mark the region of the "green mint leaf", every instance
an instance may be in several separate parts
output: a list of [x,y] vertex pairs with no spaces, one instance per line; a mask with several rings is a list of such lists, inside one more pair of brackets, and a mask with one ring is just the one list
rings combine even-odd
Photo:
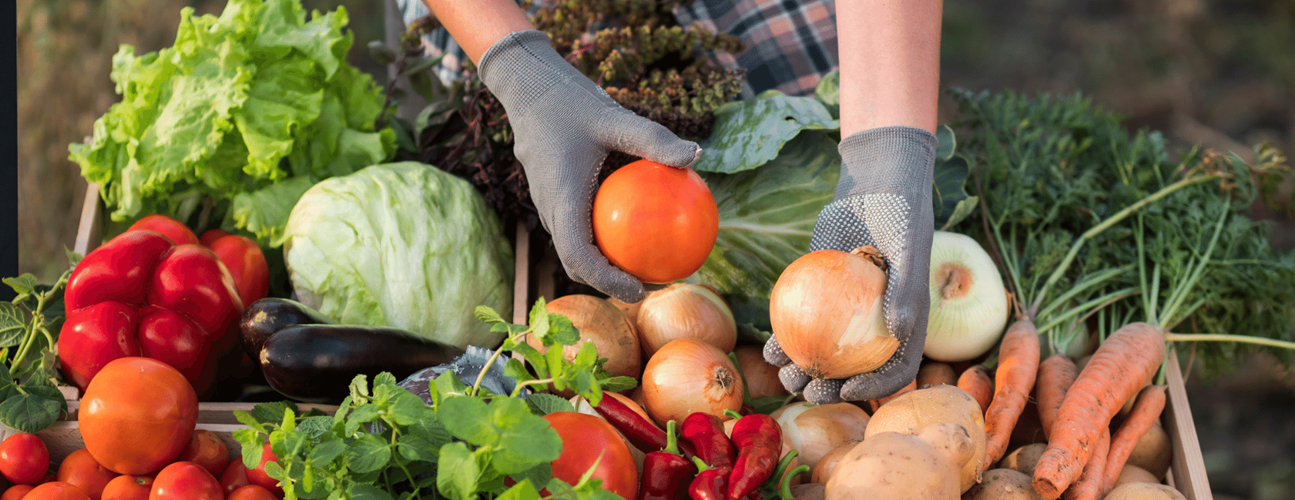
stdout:
[[[486,404],[478,398],[466,397],[453,397],[442,400],[438,411],[441,422],[449,432],[453,436],[478,446],[490,444],[497,440],[497,432],[487,420],[490,412]],[[515,398],[498,398],[495,400],[506,400]]]
[[[237,421],[253,429],[266,432],[265,424],[247,412],[240,410],[235,410],[234,415]],[[273,424],[277,419],[268,423]]]
[[596,406],[601,402],[602,396],[602,390],[591,371],[585,370],[581,370],[576,373],[575,380],[575,392],[589,400],[591,404]]
[[352,472],[359,474],[378,471],[386,467],[392,457],[390,448],[381,438],[372,434],[364,434],[349,445],[345,453],[348,466]]
[[553,500],[577,500],[578,496],[574,489],[570,484],[555,477],[548,482],[546,488]]
[[[452,437],[450,433],[440,421],[436,418],[424,418],[409,426],[407,430],[406,436],[411,437],[417,437],[428,441],[436,448],[451,441]],[[434,413],[430,416],[437,417]]]
[[373,385],[376,388],[382,386],[395,386],[399,383],[391,372],[381,372],[374,378]]
[[34,275],[29,273],[25,273],[17,277],[5,278],[0,281],[9,286],[19,295],[27,294],[31,294],[35,289],[38,284],[38,282]]
[[603,391],[610,392],[623,392],[634,388],[638,386],[638,382],[635,378],[626,376],[617,376],[600,380],[600,385]]
[[502,316],[491,307],[483,305],[478,305],[474,310],[474,315],[476,319],[484,323],[506,323]]
[[[546,415],[550,413],[561,412],[572,412],[576,411],[574,406],[567,400],[556,395],[541,393],[536,393],[527,396],[525,400],[532,412],[538,415]],[[548,480],[536,483],[543,484]]]
[[538,492],[529,479],[522,479],[499,496],[496,500],[538,500],[541,498]]
[[438,398],[443,399],[449,396],[462,395],[466,394],[468,387],[460,380],[455,372],[451,370],[448,370],[437,378],[434,385],[436,395],[438,393]]
[[519,330],[514,329],[519,325],[514,325],[506,323],[493,323],[490,329],[490,332],[495,333],[510,333],[514,331],[526,330],[523,325]]
[[446,442],[436,443],[419,436],[404,436],[397,443],[397,450],[400,456],[409,461],[421,461],[435,463],[439,460],[439,450]]
[[549,369],[547,361],[543,354],[533,347],[528,344],[519,344],[512,351],[521,354],[536,372],[536,377],[541,379],[549,377]]
[[592,369],[599,359],[597,355],[596,348],[593,342],[586,342],[581,345],[577,354],[572,363],[578,367],[586,369]]
[[390,494],[383,490],[371,484],[353,483],[347,487],[347,497],[351,500],[393,500]]
[[571,366],[566,360],[563,354],[564,349],[558,348],[550,348],[544,355],[548,366],[550,370],[550,376],[554,378],[554,385],[559,391],[566,389],[566,380],[563,379]]
[[460,442],[455,442],[441,447],[438,463],[437,480],[437,487],[441,494],[453,500],[466,500],[473,497],[477,487],[480,471],[476,458],[472,452],[468,450],[465,444]]
[[27,333],[27,326],[24,312],[15,304],[8,302],[0,302],[0,348],[16,346],[22,343]]
[[[537,318],[533,311],[530,326],[530,334],[541,340],[546,346],[550,342],[547,338],[550,326],[549,315],[545,314],[540,314]],[[537,303],[537,307],[541,306],[541,304]]]
[[55,422],[65,407],[66,402],[59,393],[57,399],[52,399],[44,395],[31,393],[25,394],[20,393],[12,396],[0,403],[0,422],[14,429],[24,432],[35,434],[47,428]]
[[[287,401],[260,403],[253,407],[250,416],[258,422],[265,424],[278,424],[282,422],[286,413],[290,409],[295,412],[298,409],[294,403]],[[247,422],[242,423],[247,424]]]
[[504,375],[513,379],[519,383],[535,379],[522,362],[516,359],[509,359],[506,363],[504,369]]
[[280,426],[284,431],[289,432],[295,431],[296,423],[295,412],[293,408],[285,408]]
[[381,418],[381,413],[377,406],[372,404],[364,404],[353,409],[348,417],[344,431],[344,436],[351,436],[355,435],[363,424],[374,422]]
[[65,246],[65,254],[71,268],[75,268],[84,257],[84,256],[78,253],[68,250]]
[[360,374],[353,379],[350,385],[350,393],[353,400],[360,401],[366,401],[370,394],[366,375]]
[[236,442],[240,444],[244,464],[254,468],[259,464],[264,443],[261,433],[254,429],[247,428],[233,430],[232,436]]
[[540,465],[515,474],[510,475],[511,478],[519,483],[523,481],[528,481],[532,484],[548,484],[553,477],[553,471],[550,463],[541,463]]
[[331,431],[333,427],[333,417],[325,415],[321,416],[315,416],[307,417],[300,422],[297,426],[297,430],[303,433],[312,440],[318,440]]
[[490,405],[490,422],[499,429],[498,442],[493,446],[492,461],[494,468],[504,474],[519,473],[543,463],[548,463],[558,458],[563,445],[561,438],[544,418],[532,414],[527,404],[517,398],[495,398]]
[[402,387],[394,385],[378,386],[374,391],[389,401],[383,417],[400,426],[407,426],[413,424],[423,417],[427,408],[422,399]]
[[338,440],[323,441],[310,450],[308,457],[316,466],[326,467],[334,460],[346,452],[348,447],[345,442]]
[[278,462],[274,461],[267,461],[264,468],[265,473],[272,478],[280,481],[280,485],[282,485],[283,480],[286,479],[285,472]]
[[547,340],[544,345],[573,345],[580,340],[578,329],[573,324],[567,316],[555,313],[548,315],[549,319],[549,326]]

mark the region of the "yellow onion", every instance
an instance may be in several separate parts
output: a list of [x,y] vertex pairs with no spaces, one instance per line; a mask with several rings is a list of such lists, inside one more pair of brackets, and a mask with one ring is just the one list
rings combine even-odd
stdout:
[[731,312],[724,300],[710,289],[701,285],[686,283],[675,283],[661,290],[651,292],[640,305],[635,323],[638,329],[644,356],[650,357],[667,343],[680,338],[691,338],[706,342],[726,353],[732,351],[736,343],[736,325]]
[[705,412],[727,420],[724,410],[739,410],[743,402],[744,386],[735,366],[725,353],[705,342],[696,339],[686,338],[675,340],[665,345],[650,358],[644,371],[642,380],[643,394],[648,412],[658,424],[664,427],[670,419],[680,423],[689,415],[695,412]]
[[743,376],[747,390],[751,398],[757,398],[779,396],[789,396],[788,392],[782,384],[778,376],[779,367],[770,364],[764,359],[761,347],[752,345],[744,345],[734,348],[734,353]]
[[884,292],[886,285],[885,264],[878,250],[872,246],[863,246],[849,253],[835,250],[821,250],[809,253],[792,262],[777,279],[770,298],[770,317],[773,333],[786,355],[811,376],[817,378],[845,378],[877,369],[888,360],[897,349],[899,342],[888,332],[883,313]]
[[[599,357],[608,359],[602,367],[614,376],[639,377],[642,361],[636,332],[632,324],[618,308],[605,300],[594,296],[577,294],[560,297],[546,304],[546,312],[560,314],[569,318],[578,331],[581,339],[576,344],[562,347],[564,356],[567,360],[573,360],[585,342],[593,342]],[[527,343],[541,352],[548,351],[537,337],[528,336]]]
[[801,463],[813,467],[831,451],[841,446],[863,440],[870,417],[864,410],[853,404],[847,402],[824,405],[817,405],[801,402],[785,406],[770,414],[780,425],[784,442],[800,452]]
[[967,361],[982,355],[998,343],[1008,320],[1009,309],[1006,292],[1001,276],[991,258],[975,240],[966,235],[936,230],[932,244],[930,270],[930,306],[927,333],[923,354],[930,359],[947,362]]

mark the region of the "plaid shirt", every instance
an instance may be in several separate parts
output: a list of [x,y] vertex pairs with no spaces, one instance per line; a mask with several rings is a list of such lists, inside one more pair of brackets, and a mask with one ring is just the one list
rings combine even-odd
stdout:
[[[690,5],[676,8],[674,14],[679,24],[686,26],[695,21],[714,31],[737,35],[745,48],[741,53],[715,55],[716,60],[726,68],[746,69],[746,80],[742,98],[749,98],[768,89],[776,89],[788,95],[805,95],[814,91],[821,77],[837,69],[838,61],[834,0],[694,0]],[[438,76],[446,83],[464,77],[459,68],[468,57],[442,27],[424,37],[423,42],[429,57],[446,56],[435,69]],[[396,0],[406,24],[431,13],[422,0]]]

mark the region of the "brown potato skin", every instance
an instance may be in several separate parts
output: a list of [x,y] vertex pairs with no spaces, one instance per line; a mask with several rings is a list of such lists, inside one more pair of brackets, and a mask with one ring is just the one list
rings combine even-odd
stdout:
[[1113,486],[1117,487],[1127,483],[1135,482],[1159,484],[1159,479],[1149,472],[1137,466],[1126,464],[1121,471]]
[[1186,500],[1185,496],[1176,490],[1166,485],[1161,484],[1141,483],[1128,483],[1115,488],[1105,497],[1105,500]]
[[1017,470],[1005,468],[987,470],[983,476],[981,482],[975,485],[962,495],[962,500],[1045,500],[1033,489],[1031,477]]
[[964,492],[979,481],[984,464],[986,441],[983,415],[979,405],[971,395],[956,386],[941,385],[902,393],[881,406],[872,417],[865,432],[864,442],[881,432],[911,432],[932,424],[948,422],[960,425],[971,435],[976,449],[971,460],[961,466],[960,485],[959,493]]
[[999,462],[998,467],[1002,468],[1015,470],[1028,476],[1032,477],[1035,465],[1046,448],[1046,443],[1032,443],[1018,448],[1010,453]]
[[1159,480],[1163,480],[1168,470],[1172,457],[1172,452],[1170,438],[1159,422],[1156,422],[1140,439],[1125,463],[1140,467],[1153,475]]
[[972,437],[958,424],[940,423],[924,427],[916,435],[893,432],[884,432],[870,436],[850,450],[841,460],[825,486],[826,500],[850,500],[862,498],[928,500],[957,500],[961,493],[959,482],[962,465],[968,462],[976,450]]

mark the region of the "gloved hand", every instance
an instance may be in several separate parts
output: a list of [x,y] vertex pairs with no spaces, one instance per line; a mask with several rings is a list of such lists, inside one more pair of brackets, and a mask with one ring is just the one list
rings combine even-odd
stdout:
[[878,399],[893,394],[915,379],[923,351],[929,312],[929,267],[933,230],[932,176],[937,139],[931,132],[916,128],[896,126],[870,129],[856,133],[841,141],[838,148],[843,162],[833,202],[821,211],[811,239],[810,251],[829,249],[848,251],[863,245],[875,245],[886,259],[888,280],[883,303],[885,319],[889,332],[901,342],[892,357],[877,370],[845,379],[813,379],[792,362],[771,337],[763,352],[767,362],[781,367],[779,375],[784,386],[793,393],[803,391],[807,401],[817,404]]
[[550,235],[568,276],[628,303],[644,299],[643,284],[610,264],[593,243],[591,213],[600,165],[609,151],[616,150],[682,169],[695,163],[701,151],[697,144],[679,138],[663,126],[624,109],[555,51],[546,33],[534,30],[513,32],[492,45],[480,59],[479,72],[481,79],[504,106],[515,135],[514,153],[523,165],[540,220]]

